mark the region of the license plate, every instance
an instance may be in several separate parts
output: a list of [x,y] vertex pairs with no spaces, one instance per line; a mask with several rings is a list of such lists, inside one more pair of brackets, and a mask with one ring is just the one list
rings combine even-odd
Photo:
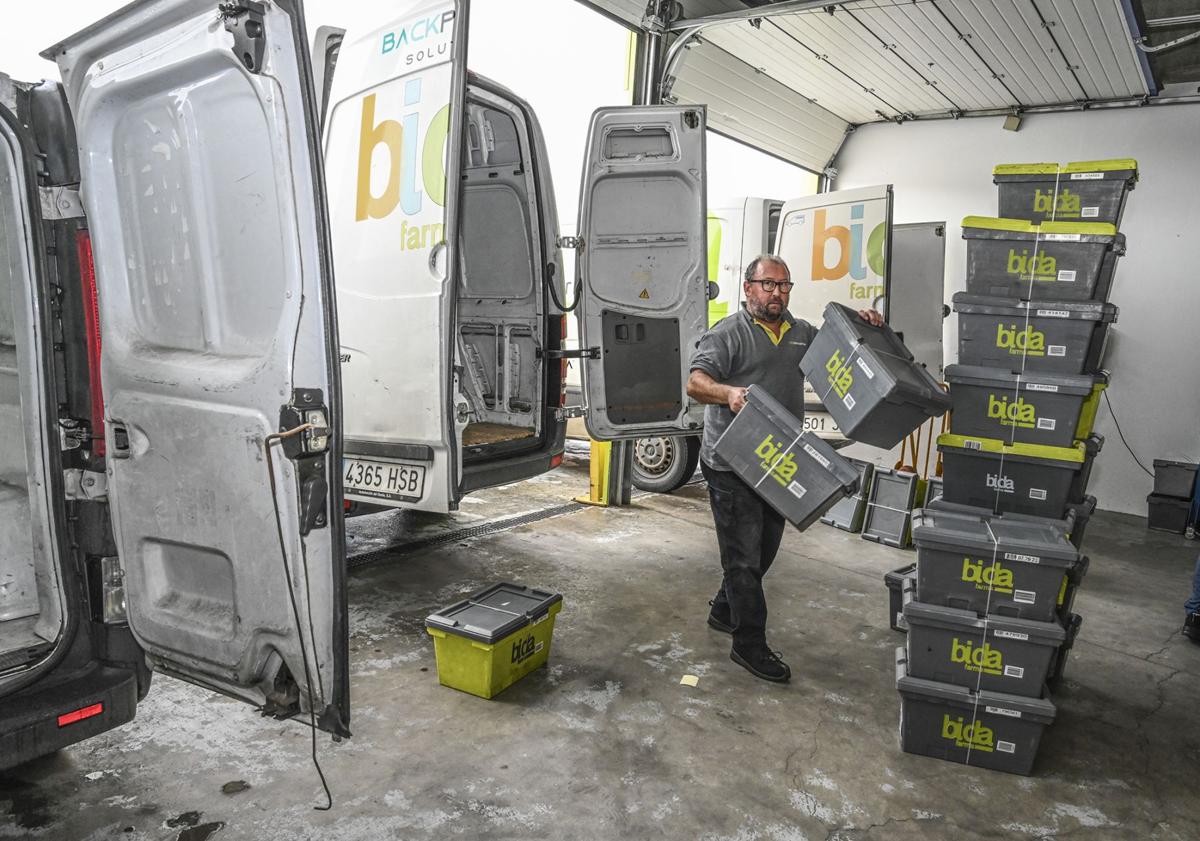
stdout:
[[378,461],[354,458],[345,458],[343,475],[344,493],[348,496],[405,501],[419,501],[423,494],[426,471],[425,464]]
[[843,437],[837,425],[829,414],[821,411],[806,410],[803,420],[803,430],[812,432],[823,438],[835,438],[839,439]]

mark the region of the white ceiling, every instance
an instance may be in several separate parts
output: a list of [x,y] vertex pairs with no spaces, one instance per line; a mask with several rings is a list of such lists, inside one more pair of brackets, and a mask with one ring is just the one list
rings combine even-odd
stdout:
[[[699,35],[703,44],[688,47],[675,67],[667,99],[709,103],[710,126],[819,172],[836,153],[847,126],[885,120],[944,117],[981,112],[1142,97],[1153,93],[1130,34],[1122,0],[852,0],[835,5],[833,13],[819,9],[710,26]],[[595,5],[636,26],[646,9],[645,0],[590,0]],[[684,0],[686,19],[748,8],[737,0]]]

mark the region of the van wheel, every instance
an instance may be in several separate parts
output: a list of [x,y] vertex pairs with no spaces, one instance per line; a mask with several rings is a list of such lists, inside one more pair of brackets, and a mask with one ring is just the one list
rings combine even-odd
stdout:
[[632,484],[640,490],[661,493],[668,493],[680,487],[690,480],[697,468],[700,452],[700,438],[693,436],[662,436],[637,439],[634,444]]

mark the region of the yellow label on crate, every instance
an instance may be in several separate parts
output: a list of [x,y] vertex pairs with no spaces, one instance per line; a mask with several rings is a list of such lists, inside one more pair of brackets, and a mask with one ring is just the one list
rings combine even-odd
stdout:
[[785,488],[793,481],[799,467],[790,451],[780,459],[782,445],[774,441],[773,435],[769,434],[755,449],[755,455],[759,457],[762,469],[770,473],[771,477]]
[[977,720],[970,725],[966,725],[962,717],[952,718],[946,713],[943,720],[942,737],[953,742],[957,747],[992,752],[994,748],[994,732]]
[[991,590],[1000,594],[1011,595],[1013,591],[1014,579],[1012,571],[1008,569],[998,562],[994,562],[991,566],[985,566],[983,561],[973,561],[969,558],[964,558],[961,579],[964,583],[973,583],[978,590]]
[[999,676],[1004,674],[1002,651],[993,648],[986,642],[981,646],[976,646],[970,639],[964,642],[955,637],[952,642],[951,651],[951,662],[962,665],[966,671]]
[[827,362],[826,369],[829,375],[828,381],[838,396],[844,398],[853,384],[853,372],[851,367],[843,357],[840,350],[835,350]]

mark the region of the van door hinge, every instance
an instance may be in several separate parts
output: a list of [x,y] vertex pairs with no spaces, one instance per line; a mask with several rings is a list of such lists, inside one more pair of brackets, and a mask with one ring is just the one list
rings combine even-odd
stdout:
[[266,44],[264,21],[265,17],[265,8],[262,3],[249,0],[238,0],[234,2],[222,2],[217,6],[225,28],[234,36],[233,53],[249,72],[261,73]]
[[38,187],[41,215],[43,220],[59,220],[81,218],[84,214],[78,190],[68,187],[56,186],[52,187]]
[[559,422],[574,418],[584,417],[586,414],[586,406],[568,406],[555,408],[554,419]]
[[64,473],[64,490],[66,498],[70,500],[84,500],[93,501],[106,499],[108,490],[108,478],[106,473],[79,469],[66,469]]
[[583,251],[585,246],[585,241],[582,237],[564,236],[560,236],[556,238],[556,247],[564,249],[571,249],[579,251]]

